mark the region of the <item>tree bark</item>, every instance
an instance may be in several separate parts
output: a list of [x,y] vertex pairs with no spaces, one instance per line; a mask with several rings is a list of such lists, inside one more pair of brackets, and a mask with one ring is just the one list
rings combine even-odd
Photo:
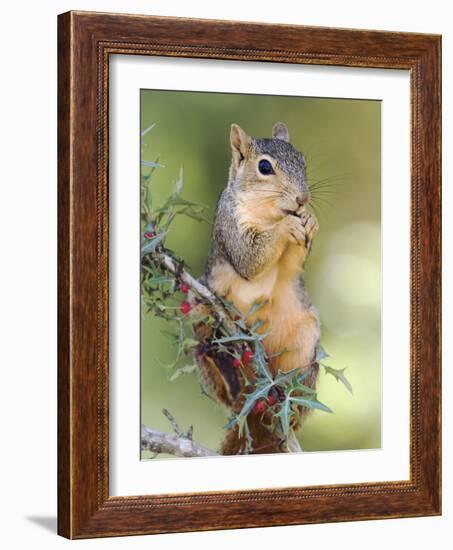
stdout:
[[142,425],[141,430],[141,449],[150,451],[155,454],[170,454],[179,457],[199,457],[218,456],[218,453],[199,444],[184,435],[172,435],[152,429],[146,427]]

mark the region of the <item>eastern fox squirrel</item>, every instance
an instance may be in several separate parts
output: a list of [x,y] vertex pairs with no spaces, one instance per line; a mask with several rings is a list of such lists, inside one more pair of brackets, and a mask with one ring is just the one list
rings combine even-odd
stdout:
[[[318,372],[315,355],[320,336],[320,323],[318,313],[310,301],[301,276],[303,268],[318,228],[317,219],[306,210],[310,195],[306,179],[306,164],[304,156],[290,144],[288,128],[280,122],[274,125],[271,138],[256,139],[249,136],[236,124],[232,124],[230,137],[232,153],[228,184],[218,199],[212,238],[212,246],[205,271],[200,280],[216,294],[229,300],[247,319],[248,326],[260,319],[263,323],[260,330],[265,335],[264,344],[269,360],[270,371],[275,375],[278,371],[287,372],[296,368],[308,373],[304,384],[314,388]],[[241,409],[244,397],[243,377],[231,364],[232,356],[209,353],[201,346],[196,358],[204,386],[211,395],[231,411],[237,412]],[[276,437],[263,424],[261,415],[251,413],[247,419],[255,453],[278,452]],[[236,426],[228,431],[220,450],[221,454],[237,454],[243,452],[244,444]],[[201,323],[195,330],[200,341],[209,341],[213,330]],[[247,317],[256,302],[265,302],[255,314]]]

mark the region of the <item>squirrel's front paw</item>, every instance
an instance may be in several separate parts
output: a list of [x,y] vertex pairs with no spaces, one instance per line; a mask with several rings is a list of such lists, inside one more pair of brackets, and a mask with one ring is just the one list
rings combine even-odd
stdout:
[[311,246],[311,242],[316,235],[319,229],[319,223],[314,215],[304,211],[300,217],[301,223],[305,230],[306,239],[305,243],[308,250]]
[[303,245],[306,241],[306,230],[304,226],[301,222],[301,218],[293,215],[287,215],[283,220],[285,228],[289,237],[290,241],[298,245]]

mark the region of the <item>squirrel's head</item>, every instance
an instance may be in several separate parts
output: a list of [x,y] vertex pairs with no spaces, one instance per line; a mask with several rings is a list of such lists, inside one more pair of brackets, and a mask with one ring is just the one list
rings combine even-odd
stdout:
[[306,166],[304,156],[290,144],[288,129],[284,123],[278,122],[272,128],[272,138],[253,138],[249,136],[236,123],[231,126],[231,137],[232,159],[230,169],[229,187],[245,202],[256,211],[256,215],[272,220],[281,219],[283,216],[301,211],[309,201],[310,195],[306,179]]

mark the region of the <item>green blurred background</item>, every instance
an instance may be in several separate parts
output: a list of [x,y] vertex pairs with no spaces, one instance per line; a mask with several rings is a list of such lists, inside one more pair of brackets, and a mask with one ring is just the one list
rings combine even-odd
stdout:
[[[229,134],[231,123],[238,123],[250,136],[269,137],[274,123],[281,120],[288,125],[292,144],[304,154],[307,160],[309,182],[324,181],[324,191],[317,204],[320,229],[306,267],[305,281],[312,300],[319,310],[322,324],[322,344],[330,356],[325,363],[337,369],[347,367],[345,373],[353,387],[354,395],[321,368],[318,386],[318,398],[334,410],[334,415],[315,410],[308,418],[299,436],[304,451],[313,451],[379,448],[381,444],[381,296],[380,167],[381,105],[379,101],[141,90],[141,129],[156,125],[143,139],[143,159],[153,161],[157,158],[165,166],[154,171],[152,182],[154,206],[159,205],[169,194],[182,166],[184,171],[184,197],[207,206],[206,217],[213,219],[217,197],[227,182],[230,154]],[[172,429],[162,412],[164,406],[174,415],[183,430],[194,424],[194,439],[210,448],[217,448],[223,436],[226,417],[223,409],[202,394],[195,374],[183,375],[170,383],[168,370],[162,365],[172,363],[175,353],[170,340],[160,331],[168,329],[167,322],[149,315],[142,318],[141,383],[141,402],[142,422],[147,426],[168,432]],[[185,260],[194,275],[199,276],[203,271],[210,246],[211,225],[179,216],[173,226],[165,244]],[[148,458],[151,454],[144,452],[142,458]]]

